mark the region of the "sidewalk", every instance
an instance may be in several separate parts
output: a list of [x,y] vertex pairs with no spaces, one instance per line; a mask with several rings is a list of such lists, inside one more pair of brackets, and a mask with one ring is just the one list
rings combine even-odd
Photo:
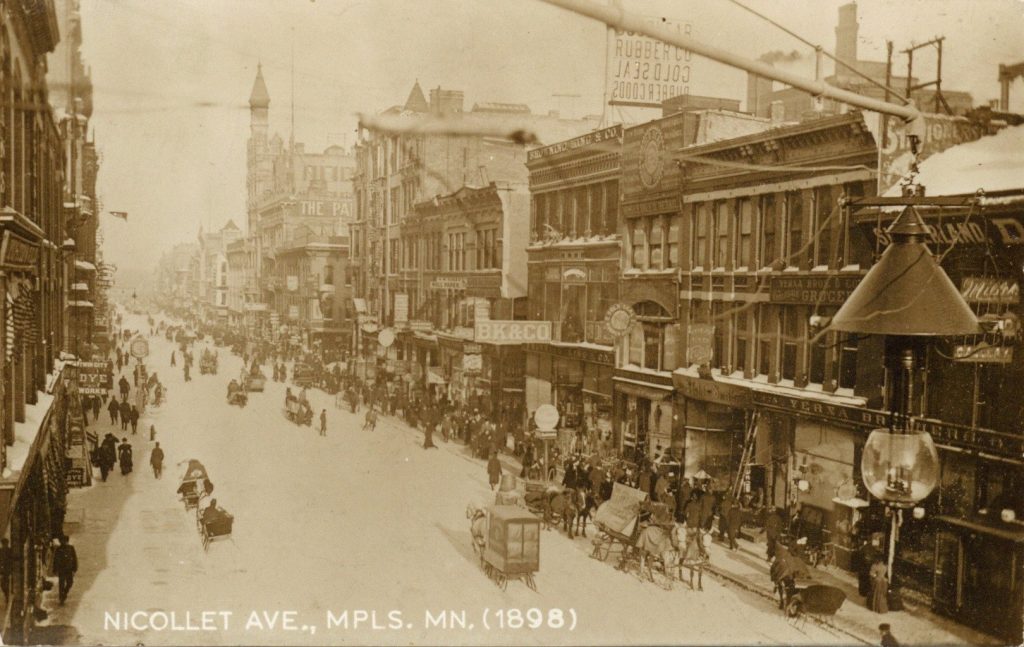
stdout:
[[[812,577],[810,581],[797,582],[801,587],[811,583],[825,584],[842,589],[848,597],[837,614],[827,620],[832,628],[853,641],[872,645],[879,644],[878,624],[889,623],[895,636],[903,645],[1002,645],[998,639],[961,625],[911,601],[904,596],[905,611],[878,614],[866,608],[864,599],[858,593],[856,577],[852,574],[834,567],[811,568]],[[769,563],[765,558],[765,546],[762,532],[753,541],[739,539],[739,550],[732,551],[716,540],[709,548],[710,560],[707,570],[716,576],[752,593],[777,602],[769,574]],[[479,464],[484,473],[484,461],[472,456],[470,448],[460,441],[452,440],[446,443],[435,433],[436,444],[472,463]],[[521,470],[521,463],[505,450],[498,454],[504,472],[518,476]],[[382,420],[408,428],[402,420],[395,416],[382,416]],[[745,533],[757,532],[749,528],[744,528]]]

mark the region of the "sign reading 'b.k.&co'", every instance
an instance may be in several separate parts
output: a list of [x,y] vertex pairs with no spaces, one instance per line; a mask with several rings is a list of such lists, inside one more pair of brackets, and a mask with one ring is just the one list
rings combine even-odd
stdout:
[[524,343],[550,341],[552,334],[552,326],[550,321],[503,321],[497,320],[481,321],[477,320],[475,324],[475,341],[479,342],[502,343]]

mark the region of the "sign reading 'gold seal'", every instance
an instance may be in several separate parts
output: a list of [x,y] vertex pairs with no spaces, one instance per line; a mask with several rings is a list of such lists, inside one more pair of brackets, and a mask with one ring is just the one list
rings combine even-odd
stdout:
[[632,308],[624,304],[619,303],[611,305],[605,314],[605,324],[610,333],[616,337],[620,337],[626,334],[632,326],[635,320],[635,313]]
[[641,141],[639,153],[639,174],[642,185],[648,189],[654,189],[660,182],[664,173],[664,136],[662,130],[656,126],[651,126],[644,134]]

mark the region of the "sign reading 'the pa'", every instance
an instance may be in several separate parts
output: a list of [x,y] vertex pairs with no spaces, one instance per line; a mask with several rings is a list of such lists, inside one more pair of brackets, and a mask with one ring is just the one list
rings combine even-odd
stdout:
[[475,341],[479,342],[502,343],[525,343],[551,341],[552,333],[552,323],[547,321],[512,321],[490,320],[486,321],[476,320],[475,325]]

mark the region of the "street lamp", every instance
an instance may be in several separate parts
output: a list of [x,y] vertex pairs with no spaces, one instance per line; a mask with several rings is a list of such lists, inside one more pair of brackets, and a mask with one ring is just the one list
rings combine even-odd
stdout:
[[907,205],[887,230],[892,242],[832,319],[831,329],[847,333],[886,335],[885,364],[889,377],[886,385],[890,414],[888,427],[873,430],[866,441],[861,464],[863,482],[870,494],[890,508],[892,521],[889,543],[888,574],[892,584],[894,554],[903,510],[913,508],[933,491],[939,480],[939,461],[935,445],[929,433],[913,428],[911,420],[913,393],[913,371],[921,362],[922,339],[929,337],[979,334],[981,330],[976,316],[926,246],[928,230],[912,202],[923,197],[923,187],[912,184],[903,187]]

